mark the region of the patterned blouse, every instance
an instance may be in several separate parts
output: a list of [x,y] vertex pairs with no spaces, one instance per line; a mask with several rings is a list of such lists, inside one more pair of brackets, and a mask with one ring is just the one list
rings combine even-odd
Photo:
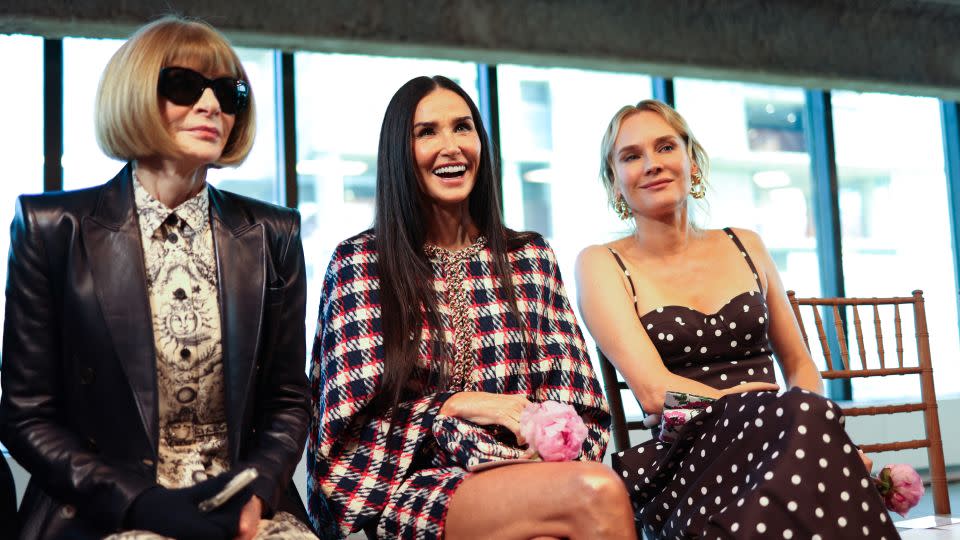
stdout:
[[157,360],[160,432],[159,445],[158,484],[172,488],[190,486],[229,469],[219,302],[217,288],[217,270],[209,217],[209,197],[206,189],[172,210],[151,196],[134,176],[134,192],[143,249]]
[[[608,440],[609,413],[575,317],[566,297],[554,253],[541,236],[533,236],[525,245],[509,253],[519,311],[528,328],[525,333],[503,299],[498,298],[491,272],[493,255],[482,239],[466,249],[453,252],[431,247],[425,248],[432,265],[441,326],[437,334],[446,341],[453,382],[448,388],[439,388],[433,379],[413,383],[422,391],[411,394],[388,414],[375,415],[368,406],[378,392],[384,365],[381,315],[374,235],[368,231],[341,243],[334,253],[324,280],[311,369],[312,398],[316,407],[312,414],[308,452],[308,505],[311,519],[319,530],[339,529],[339,536],[360,530],[376,531],[377,537],[430,538],[441,537],[449,499],[470,468],[482,463],[520,457],[523,452],[508,431],[438,414],[443,402],[459,390],[525,395],[532,401],[554,400],[573,404],[590,429],[579,459],[601,460]],[[420,367],[428,371],[431,358],[425,338],[420,341]]]

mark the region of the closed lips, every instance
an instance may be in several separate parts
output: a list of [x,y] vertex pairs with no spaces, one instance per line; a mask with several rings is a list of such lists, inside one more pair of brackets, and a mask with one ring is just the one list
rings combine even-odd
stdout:
[[655,187],[666,184],[671,182],[671,180],[667,179],[660,179],[662,180],[657,180],[641,186],[644,189]]

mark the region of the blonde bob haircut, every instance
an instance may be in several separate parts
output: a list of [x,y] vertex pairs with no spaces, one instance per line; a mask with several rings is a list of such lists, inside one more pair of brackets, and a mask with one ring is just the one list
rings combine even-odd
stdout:
[[640,101],[637,105],[628,105],[621,108],[610,121],[602,139],[601,148],[601,158],[600,179],[607,193],[609,205],[613,206],[616,196],[616,183],[614,167],[614,146],[623,122],[628,117],[639,112],[648,111],[658,114],[674,129],[684,142],[692,162],[702,174],[702,181],[706,187],[709,170],[709,158],[703,146],[697,141],[684,118],[672,107],[660,101],[652,99]]
[[[232,76],[250,82],[236,53],[223,35],[207,23],[175,16],[167,16],[143,26],[130,37],[111,58],[100,80],[95,103],[95,130],[98,144],[108,156],[124,161],[154,157],[176,159],[180,152],[161,115],[161,104],[157,89],[160,69],[177,65],[215,76]],[[238,165],[246,158],[252,147],[255,134],[255,107],[252,90],[247,107],[237,115],[223,152],[215,166]]]

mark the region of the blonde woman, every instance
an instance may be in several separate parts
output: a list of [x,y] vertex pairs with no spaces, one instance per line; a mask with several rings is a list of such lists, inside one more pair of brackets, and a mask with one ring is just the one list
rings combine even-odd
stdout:
[[[586,248],[577,261],[578,292],[583,319],[605,355],[614,363],[651,419],[661,418],[652,440],[614,456],[614,463],[634,502],[637,522],[651,538],[747,538],[765,535],[778,538],[898,538],[878,493],[868,478],[869,461],[858,453],[843,429],[843,415],[838,406],[820,396],[823,381],[803,344],[774,263],[759,237],[751,231],[736,229],[709,230],[696,227],[689,216],[690,200],[707,196],[708,156],[678,112],[661,102],[648,100],[621,109],[610,122],[601,149],[601,178],[615,212],[635,226],[633,234],[610,243]],[[774,375],[774,355],[791,390],[778,396]]]
[[[99,538],[119,530],[124,537],[231,538],[311,536],[288,512],[303,508],[288,484],[304,445],[308,416],[304,356],[304,266],[297,213],[219,190],[205,182],[208,168],[242,163],[253,143],[255,110],[249,80],[234,50],[221,34],[205,23],[169,17],[140,28],[115,54],[102,77],[96,103],[97,139],[105,153],[128,163],[110,182],[90,189],[19,197],[12,226],[4,336],[0,439],[31,476],[21,508],[22,538]],[[219,492],[237,471],[254,468],[258,478],[220,508],[202,513],[197,504]]]

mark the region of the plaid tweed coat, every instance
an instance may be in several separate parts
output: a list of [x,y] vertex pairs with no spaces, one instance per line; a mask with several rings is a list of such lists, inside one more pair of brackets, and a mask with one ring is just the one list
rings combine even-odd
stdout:
[[[479,426],[468,421],[438,414],[442,403],[458,389],[436,387],[435,377],[415,382],[420,389],[387,414],[375,415],[368,406],[378,391],[383,371],[383,343],[374,235],[369,231],[340,243],[331,260],[324,281],[311,369],[313,409],[308,451],[308,505],[311,520],[319,530],[341,536],[363,529],[387,538],[441,538],[449,499],[474,464],[522,456],[511,433],[502,428]],[[590,429],[579,459],[601,460],[608,440],[609,412],[585,347],[580,329],[565,294],[554,253],[543,238],[535,234],[525,245],[509,253],[520,313],[529,327],[525,335],[504,301],[497,298],[491,277],[492,255],[481,241],[457,252],[430,251],[443,328],[440,332],[454,357],[457,344],[470,344],[463,390],[525,395],[532,401],[554,400],[573,404]],[[454,327],[451,298],[466,299],[468,335]],[[425,340],[421,340],[421,361],[425,369],[431,360]]]

